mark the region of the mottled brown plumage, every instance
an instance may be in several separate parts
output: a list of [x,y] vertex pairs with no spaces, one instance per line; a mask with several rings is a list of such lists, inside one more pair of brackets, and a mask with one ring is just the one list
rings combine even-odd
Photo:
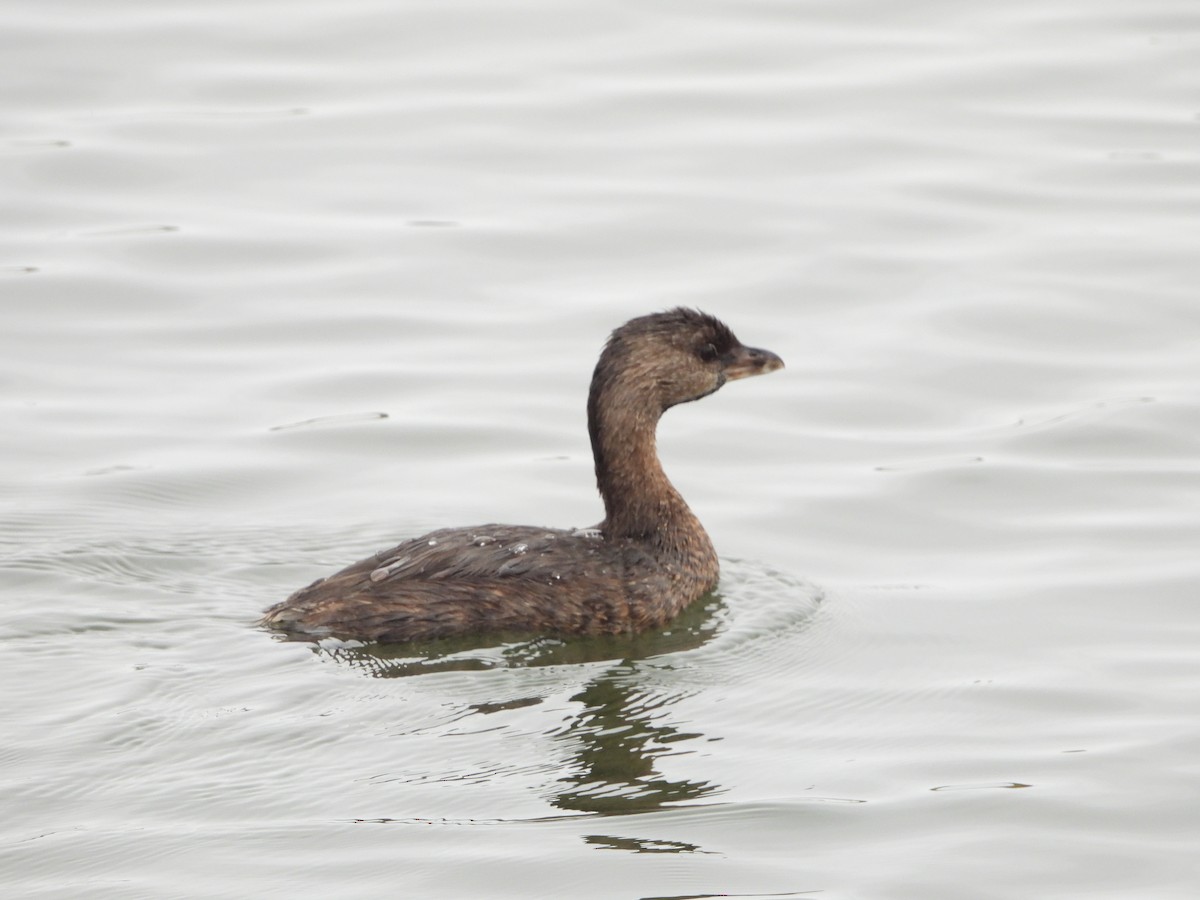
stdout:
[[655,447],[656,424],[666,408],[711,394],[728,380],[775,371],[784,364],[774,353],[743,346],[723,322],[697,311],[680,308],[631,320],[612,333],[595,368],[588,400],[588,418],[598,486],[605,505],[606,519],[595,528],[573,531],[496,524],[440,530],[404,542],[301,589],[266,612],[262,623],[300,639],[328,637],[395,642],[484,633],[609,634],[660,626],[717,584],[718,559],[706,532],[662,471]]

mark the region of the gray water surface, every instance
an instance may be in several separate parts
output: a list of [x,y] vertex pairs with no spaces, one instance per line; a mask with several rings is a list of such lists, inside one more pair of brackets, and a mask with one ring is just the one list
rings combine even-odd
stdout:
[[[1194,898],[1200,888],[1200,301],[1200,6],[1183,0],[1018,0],[1004,4],[844,2],[272,2],[13,0],[0,9],[0,189],[0,678],[1,887],[9,897],[509,897]],[[608,331],[629,317],[681,303],[724,317],[745,341],[780,353],[788,369],[669,412],[659,433],[665,468],[708,528],[724,561],[720,591],[663,632],[611,641],[514,641],[499,646],[378,649],[279,643],[253,626],[261,610],[317,576],[429,528],[497,521],[571,527],[599,520],[583,408],[592,363]]]

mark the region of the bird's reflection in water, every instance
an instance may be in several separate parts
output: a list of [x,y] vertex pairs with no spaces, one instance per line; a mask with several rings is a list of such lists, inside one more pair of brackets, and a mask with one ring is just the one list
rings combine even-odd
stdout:
[[[708,782],[665,778],[658,770],[658,758],[683,753],[681,745],[705,737],[672,722],[668,710],[686,694],[673,678],[664,678],[672,666],[666,656],[698,648],[716,636],[726,608],[718,595],[710,595],[690,607],[666,628],[641,634],[585,638],[513,640],[497,645],[495,636],[485,648],[464,639],[415,645],[319,646],[317,652],[381,678],[405,677],[436,672],[583,664],[613,660],[613,664],[594,675],[570,699],[580,706],[550,737],[570,747],[569,771],[551,787],[550,803],[560,810],[598,814],[638,813],[695,800],[720,792],[720,787]],[[471,704],[472,712],[488,714],[541,703],[539,696]],[[696,849],[676,842],[649,841],[640,852],[687,852]],[[597,835],[595,843],[614,848],[625,844]]]
[[645,839],[608,835],[590,835],[585,837],[585,842],[600,849],[611,849],[637,853],[710,853],[713,851],[704,851],[697,845],[685,842],[669,840]]
[[703,738],[702,734],[681,730],[664,712],[680,698],[640,685],[635,663],[618,666],[588,684],[573,700],[584,706],[555,736],[573,743],[573,772],[559,779],[560,787],[550,802],[561,810],[608,814],[645,812],[667,805],[693,801],[717,792],[719,788],[709,782],[665,779],[656,767],[660,757],[682,753],[681,744]]

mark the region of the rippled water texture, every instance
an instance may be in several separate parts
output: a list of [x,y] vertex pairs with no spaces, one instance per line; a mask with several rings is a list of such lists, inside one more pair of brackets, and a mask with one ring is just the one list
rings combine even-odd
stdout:
[[[761,898],[1195,898],[1200,831],[1200,9],[1193,0],[1017,0],[1005,4],[799,0],[549,3],[9,0],[0,11],[0,404],[0,678],[2,685],[0,893],[15,897]],[[724,562],[721,590],[663,632],[623,639],[390,648],[280,643],[253,627],[260,610],[330,569],[429,528],[497,521],[572,527],[599,519],[582,407],[593,360],[607,331],[631,316],[682,302],[722,315],[747,342],[779,352],[789,368],[669,413],[659,436],[667,470],[709,528]]]

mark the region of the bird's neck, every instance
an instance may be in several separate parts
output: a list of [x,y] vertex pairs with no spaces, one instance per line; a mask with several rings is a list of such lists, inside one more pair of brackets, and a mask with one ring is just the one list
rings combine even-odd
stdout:
[[606,538],[648,541],[667,551],[695,541],[697,535],[704,535],[703,528],[663,471],[656,449],[656,430],[662,411],[658,406],[619,383],[595,387],[589,401],[589,424],[598,486],[605,505],[606,516],[602,529]]

